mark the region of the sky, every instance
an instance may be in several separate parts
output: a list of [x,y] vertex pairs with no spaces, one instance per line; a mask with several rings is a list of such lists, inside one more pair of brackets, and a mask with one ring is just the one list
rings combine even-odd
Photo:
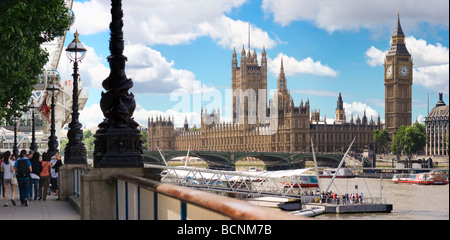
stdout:
[[[396,25],[398,13],[406,39],[406,46],[413,58],[412,120],[421,122],[438,101],[438,92],[444,92],[444,103],[449,103],[449,0],[388,0],[370,1],[348,0],[152,0],[125,0],[123,4],[125,49],[124,54],[128,59],[125,72],[135,85],[129,90],[134,94],[137,106],[133,116],[138,123],[147,128],[147,118],[159,116],[174,119],[176,128],[182,126],[186,116],[191,127],[195,124],[200,127],[200,110],[205,107],[209,112],[219,108],[222,121],[230,121],[231,91],[231,59],[235,48],[239,58],[243,47],[248,50],[250,28],[250,51],[256,51],[260,63],[261,51],[265,48],[268,60],[268,90],[276,89],[281,60],[283,59],[288,88],[296,106],[309,99],[311,110],[320,110],[322,120],[333,123],[338,95],[342,94],[347,118],[361,116],[365,110],[368,117],[376,121],[379,115],[384,123],[384,57],[390,47],[391,37]],[[73,33],[78,30],[80,39],[88,49],[86,57],[79,65],[83,88],[89,90],[89,99],[80,114],[80,121],[86,129],[96,127],[104,118],[99,105],[102,89],[101,83],[109,74],[109,48],[110,1],[100,0],[75,0],[72,9],[75,15],[75,22],[66,35],[65,48],[73,39]],[[63,54],[58,69],[63,79],[71,79],[72,65]]]

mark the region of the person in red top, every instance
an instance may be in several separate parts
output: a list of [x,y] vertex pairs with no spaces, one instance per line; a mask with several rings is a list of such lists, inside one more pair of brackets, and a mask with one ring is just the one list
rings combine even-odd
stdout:
[[38,193],[39,191],[39,196],[38,200],[39,200],[43,199],[45,202],[48,193],[49,181],[51,169],[52,168],[51,164],[47,159],[46,161],[46,157],[43,157],[41,162],[42,166],[42,170],[40,174],[39,184],[39,188]]

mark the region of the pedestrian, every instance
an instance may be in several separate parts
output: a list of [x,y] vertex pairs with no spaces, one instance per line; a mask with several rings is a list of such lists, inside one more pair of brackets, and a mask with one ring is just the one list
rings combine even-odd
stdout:
[[[1,191],[3,198],[4,196],[4,190],[3,177],[3,173],[0,169],[0,193]],[[4,157],[1,157],[0,160],[0,165],[1,167],[2,159]],[[0,157],[1,155],[2,156],[1,152],[0,153]]]
[[51,163],[49,162],[47,158],[47,154],[45,152],[45,156],[44,158],[44,153],[41,163],[42,169],[39,176],[40,176],[39,182],[38,199],[39,200],[43,199],[45,201],[48,194],[49,180],[51,172],[52,166],[51,168]]
[[[34,200],[37,200],[38,194],[38,188],[40,176],[40,174],[42,170],[42,165],[40,161],[40,155],[38,152],[34,152],[32,157],[30,161],[32,165],[32,171],[30,174],[31,178],[31,182],[30,187],[33,191],[34,189]],[[31,201],[32,194],[33,195],[31,190],[30,191],[30,195],[29,196]]]
[[3,156],[3,158],[0,169],[3,173],[4,195],[5,204],[4,205],[6,208],[8,205],[8,186],[10,187],[12,195],[10,198],[11,199],[11,203],[15,206],[16,204],[14,200],[15,196],[15,190],[17,183],[17,179],[16,179],[13,166],[15,161],[14,161],[10,151],[6,151]]
[[[30,177],[27,191],[26,198],[30,201],[32,198],[32,178]],[[32,157],[34,153],[34,151],[33,150],[29,150],[28,155],[26,156],[30,161],[31,162]]]
[[58,176],[59,168],[62,164],[61,159],[61,157],[59,153],[56,153],[55,156],[52,157],[50,162],[52,165],[52,167],[50,179],[51,189],[54,193],[53,197],[54,196],[58,196]]
[[28,187],[30,179],[30,174],[32,171],[31,162],[25,157],[26,155],[26,150],[22,150],[20,153],[19,158],[15,163],[14,165],[14,169],[17,175],[17,178],[19,187],[19,191],[20,199],[22,206],[28,206],[28,202],[27,197]]

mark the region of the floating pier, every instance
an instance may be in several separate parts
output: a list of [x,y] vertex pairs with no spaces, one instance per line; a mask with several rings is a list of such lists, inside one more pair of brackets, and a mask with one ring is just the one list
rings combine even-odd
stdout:
[[325,203],[311,203],[309,204],[304,204],[302,205],[302,209],[312,208],[315,207],[320,206],[325,207],[325,213],[333,213],[337,214],[350,213],[390,213],[393,209],[393,205],[391,204],[348,204],[340,205]]

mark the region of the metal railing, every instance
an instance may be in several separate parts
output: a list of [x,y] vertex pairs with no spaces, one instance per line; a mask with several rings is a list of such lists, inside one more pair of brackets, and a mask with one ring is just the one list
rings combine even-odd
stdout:
[[134,176],[117,174],[112,177],[117,180],[116,189],[116,218],[119,220],[165,220],[169,219],[190,220],[200,219],[204,220],[221,219],[246,220],[267,220],[272,219],[297,220],[308,219],[303,217],[295,216],[285,213],[279,210],[255,206],[247,202],[241,200],[225,197],[202,191],[155,181],[148,179]]
[[272,177],[261,174],[255,174],[240,172],[205,169],[184,167],[175,167],[145,164],[145,168],[151,168],[163,170],[161,181],[195,189],[218,192],[234,193],[257,196],[270,196],[294,199],[300,199],[305,191],[310,191],[310,188],[304,189],[300,186],[304,183],[301,178],[297,176],[290,178],[276,177]]
[[73,171],[73,194],[78,198],[80,197],[81,189],[81,175],[83,175],[87,170],[87,168],[74,168]]

